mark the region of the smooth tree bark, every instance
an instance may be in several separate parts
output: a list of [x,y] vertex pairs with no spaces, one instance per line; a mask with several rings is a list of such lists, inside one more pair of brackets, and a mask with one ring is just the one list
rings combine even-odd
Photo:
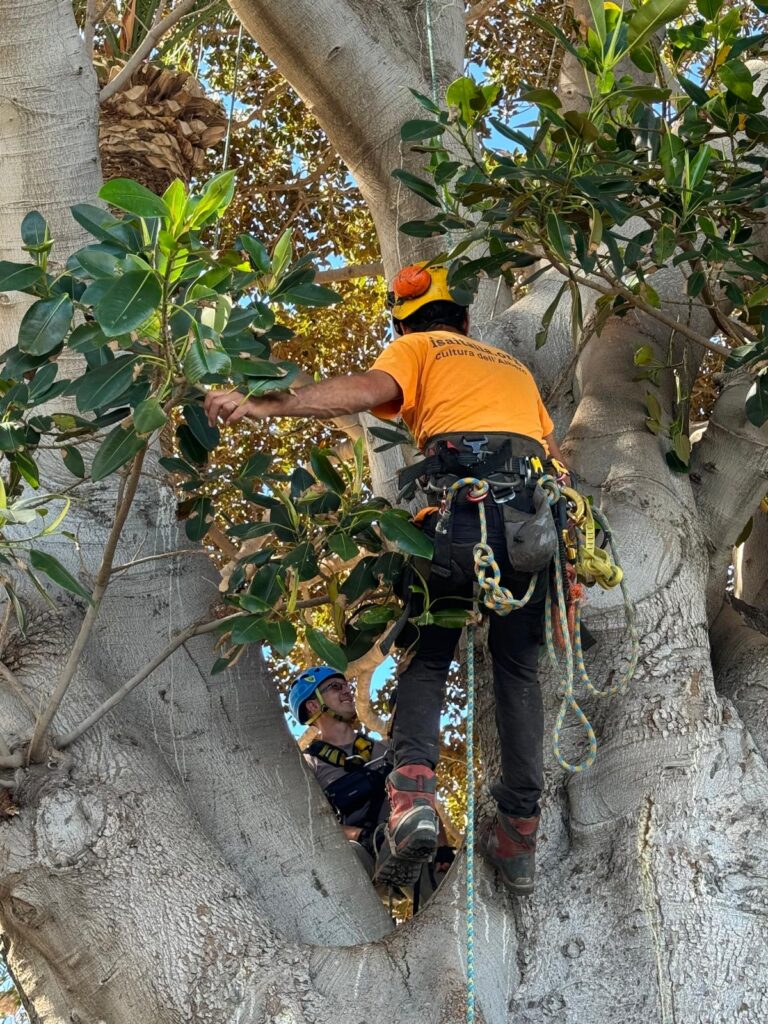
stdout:
[[[480,860],[476,920],[479,1017],[488,1024],[604,1021],[725,1024],[766,1020],[768,789],[765,755],[765,648],[758,618],[723,604],[730,547],[765,487],[767,434],[747,427],[730,383],[697,449],[691,479],[668,471],[662,441],[645,428],[644,386],[634,381],[633,352],[640,343],[666,353],[669,331],[633,313],[573,352],[565,303],[542,350],[534,351],[534,334],[558,284],[551,272],[483,332],[535,368],[554,409],[569,461],[613,525],[636,607],[642,652],[629,692],[608,702],[584,701],[601,740],[598,762],[588,773],[567,778],[548,757],[537,894],[529,901],[510,900]],[[187,642],[125,701],[70,746],[12,774],[17,815],[0,821],[0,917],[15,975],[45,1022],[237,1022],[450,1024],[464,1020],[464,896],[460,860],[425,911],[394,932],[302,763],[282,719],[275,690],[256,656],[222,676],[210,677],[211,640],[203,636]],[[243,23],[314,112],[359,183],[377,224],[386,269],[430,253],[429,244],[398,235],[397,225],[422,213],[416,199],[389,176],[395,166],[419,170],[419,159],[400,144],[399,125],[420,112],[408,89],[441,89],[463,70],[463,6],[455,1],[374,5],[362,0],[232,0]],[[95,140],[96,92],[67,3],[0,0],[0,112],[4,189],[0,197],[0,258],[14,258],[22,213],[44,204],[64,254],[80,240],[65,234],[69,202],[92,199],[98,187]],[[114,561],[168,554],[117,574],[53,729],[67,733],[188,624],[206,617],[216,588],[203,558],[188,554],[173,519],[174,503],[151,454]],[[25,638],[12,629],[0,673],[0,718],[4,740],[22,737],[53,686],[84,614],[76,602],[60,601],[60,615],[37,610]],[[620,595],[591,592],[584,618],[600,642],[587,657],[594,681],[602,686],[629,656]],[[57,557],[94,575],[112,523],[115,486],[93,485],[76,516],[81,552],[57,542]],[[681,281],[672,273],[653,278],[666,309],[702,328],[704,314],[680,303]],[[496,760],[488,691],[482,688],[478,729],[489,770]],[[0,304],[0,333],[12,344],[20,310]],[[374,459],[376,487],[391,494],[395,463]],[[569,720],[562,747],[575,760],[583,744],[580,727]],[[549,727],[557,711],[556,681],[543,672]],[[748,484],[736,472],[735,444],[751,475]],[[43,157],[66,137],[66,161]]]

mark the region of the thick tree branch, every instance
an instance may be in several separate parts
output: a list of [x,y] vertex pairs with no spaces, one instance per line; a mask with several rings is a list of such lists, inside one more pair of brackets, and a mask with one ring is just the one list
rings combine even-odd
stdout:
[[748,538],[737,550],[734,560],[734,595],[754,608],[768,611],[768,501],[764,498],[753,515],[752,528]]
[[364,264],[349,265],[318,272],[315,278],[316,283],[326,284],[346,281],[365,277],[376,278],[383,276],[384,272],[383,262],[378,262]]
[[742,614],[737,609],[740,603],[727,601],[723,605],[710,631],[713,667],[717,692],[732,700],[764,759],[768,760],[768,636],[754,628],[751,614]]
[[80,630],[60,677],[46,707],[37,721],[29,752],[30,761],[41,760],[46,733],[74,676],[81,657],[99,613],[101,601],[108,586],[116,550],[140,480],[146,449],[145,447],[135,458],[119,490],[114,522],[110,532],[101,565],[97,574],[91,600]]
[[145,665],[119,689],[77,726],[63,737],[57,739],[56,744],[59,749],[64,749],[76,740],[126,697],[134,689],[150,675],[181,646],[191,638],[214,631],[224,624],[240,617],[238,613],[224,618],[194,623],[178,634],[158,655]]
[[707,543],[710,567],[707,594],[708,615],[710,623],[719,612],[724,596],[728,568],[731,563],[733,546],[741,531],[768,489],[768,427],[756,428],[746,418],[743,404],[752,379],[745,373],[737,373],[729,377],[718,399],[703,438],[694,446],[691,462],[691,478],[702,529]]
[[466,25],[469,25],[481,20],[488,14],[497,3],[497,0],[480,0],[474,6],[470,7],[465,16]]
[[142,62],[148,57],[159,41],[165,35],[187,14],[194,8],[199,0],[181,0],[165,18],[155,22],[142,42],[116,77],[106,84],[101,90],[99,96],[99,101],[103,104],[118,92],[129,85],[135,72]]
[[4,678],[13,694],[25,707],[30,712],[33,721],[35,721],[39,710],[26,693],[13,672],[0,660],[0,675]]

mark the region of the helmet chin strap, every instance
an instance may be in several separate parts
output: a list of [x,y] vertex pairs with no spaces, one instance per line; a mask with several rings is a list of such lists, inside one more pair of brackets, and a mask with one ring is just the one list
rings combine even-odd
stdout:
[[318,687],[315,691],[315,697],[320,705],[319,710],[309,717],[306,721],[305,725],[312,725],[322,714],[328,714],[331,718],[344,723],[350,722],[356,719],[356,714],[351,720],[329,708],[325,701]]

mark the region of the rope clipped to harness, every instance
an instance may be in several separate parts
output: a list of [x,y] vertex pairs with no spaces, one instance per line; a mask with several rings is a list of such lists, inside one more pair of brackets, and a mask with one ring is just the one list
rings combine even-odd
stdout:
[[[578,552],[584,551],[587,557],[576,557],[577,577],[590,579],[606,589],[620,585],[627,624],[631,640],[630,654],[626,665],[619,671],[616,683],[604,689],[599,689],[591,682],[584,661],[581,631],[581,610],[579,602],[575,607],[573,641],[568,627],[561,630],[563,652],[559,655],[554,633],[555,607],[560,624],[568,623],[568,610],[562,573],[555,572],[557,605],[553,606],[551,590],[547,594],[545,616],[545,634],[548,657],[553,668],[559,677],[559,689],[562,699],[553,731],[553,748],[556,759],[563,769],[574,774],[583,772],[591,767],[597,755],[597,741],[592,725],[576,699],[574,691],[577,678],[587,692],[599,697],[610,697],[625,692],[636,670],[639,654],[639,637],[636,626],[634,610],[626,585],[618,554],[607,519],[601,511],[592,508],[579,493],[569,488],[560,489],[550,476],[540,480],[551,504],[555,504],[563,494],[576,506],[570,517],[583,533],[579,538]],[[561,750],[561,733],[568,711],[573,712],[585,731],[588,747],[584,760],[574,764],[565,758]],[[610,548],[611,558],[604,550],[595,548],[595,522],[601,528]],[[600,557],[595,558],[595,551],[600,551]]]
[[[558,688],[562,699],[553,731],[553,750],[560,767],[571,773],[580,773],[591,767],[597,755],[597,742],[593,727],[574,695],[577,679],[588,693],[601,697],[611,697],[625,691],[635,672],[639,655],[639,642],[634,613],[611,530],[604,514],[590,505],[583,496],[571,488],[560,488],[552,476],[544,475],[537,481],[545,492],[550,506],[555,506],[563,495],[572,505],[571,519],[577,528],[578,545],[575,565],[577,577],[597,583],[605,589],[620,585],[631,642],[629,661],[618,673],[617,682],[605,689],[599,689],[591,682],[585,665],[581,633],[580,605],[571,610],[574,624],[573,639],[568,628],[562,628],[562,657],[558,654],[554,625],[557,617],[563,626],[568,623],[569,615],[563,578],[560,572],[555,573],[557,602],[554,607],[551,589],[547,594],[545,609],[545,634],[548,657],[559,678]],[[487,523],[484,502],[490,491],[489,481],[468,475],[452,483],[446,498],[448,511],[458,492],[469,486],[468,500],[477,504],[480,524],[480,539],[473,550],[475,571],[483,605],[501,616],[523,607],[529,602],[536,586],[538,574],[533,574],[524,596],[516,599],[509,589],[501,585],[501,572],[493,551],[487,540]],[[577,763],[568,762],[561,750],[561,733],[569,710],[578,719],[586,735],[588,749],[585,758]],[[596,524],[602,530],[610,549],[611,555],[595,545]]]
[[487,480],[467,476],[456,481],[448,490],[447,500],[449,507],[459,491],[466,487],[472,487],[468,495],[468,500],[477,504],[480,524],[480,539],[473,549],[475,573],[482,597],[482,604],[501,615],[508,615],[511,611],[524,607],[530,600],[536,586],[538,574],[532,576],[526,592],[521,599],[515,598],[509,589],[501,585],[501,571],[492,548],[487,541],[487,521],[484,501],[490,490],[490,485]]

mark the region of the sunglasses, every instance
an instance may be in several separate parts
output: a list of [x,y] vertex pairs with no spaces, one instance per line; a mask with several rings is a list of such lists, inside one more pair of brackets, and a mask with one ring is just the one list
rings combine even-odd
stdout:
[[345,689],[351,690],[350,683],[346,680],[335,680],[330,682],[326,685],[320,688],[320,693],[324,694],[328,692],[339,692]]

